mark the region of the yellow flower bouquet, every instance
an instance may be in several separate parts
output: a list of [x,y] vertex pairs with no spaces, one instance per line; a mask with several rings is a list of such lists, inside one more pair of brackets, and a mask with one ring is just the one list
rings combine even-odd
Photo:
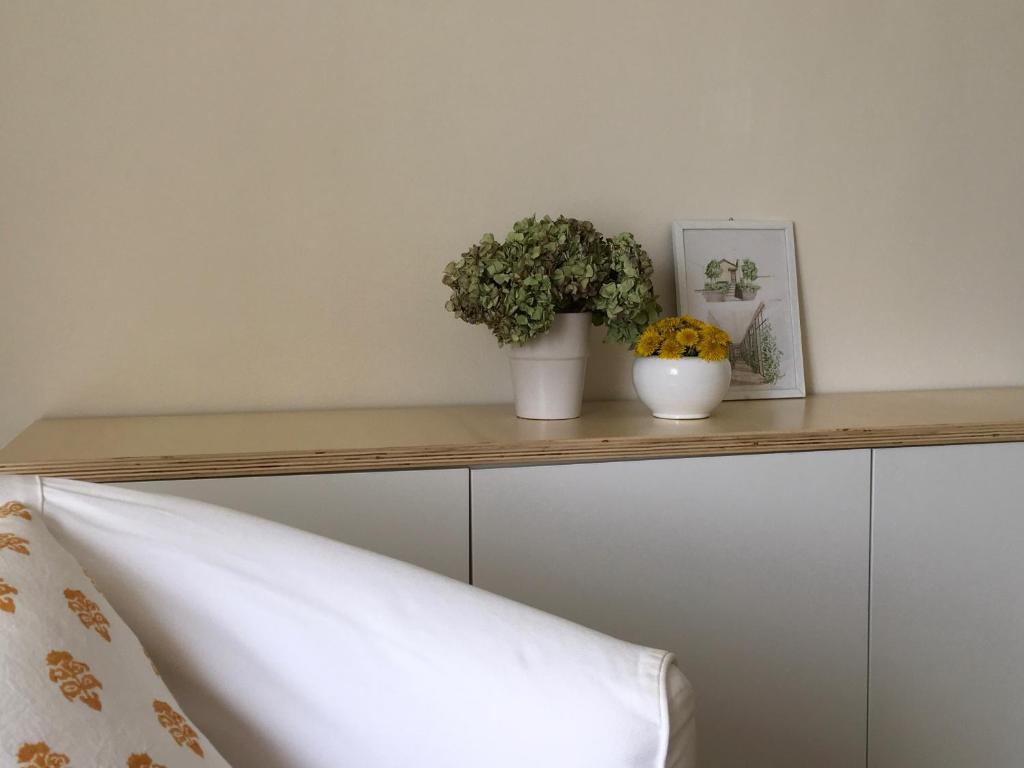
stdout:
[[639,337],[634,348],[633,382],[638,395],[656,418],[671,419],[698,419],[708,417],[726,395],[731,381],[731,365],[729,360],[730,338],[721,328],[689,316],[662,318],[646,328]]
[[730,336],[720,328],[692,317],[684,315],[664,318],[647,327],[640,336],[634,348],[635,354],[639,357],[658,357],[664,359],[679,359],[685,357],[697,357],[710,362],[725,360],[729,353]]

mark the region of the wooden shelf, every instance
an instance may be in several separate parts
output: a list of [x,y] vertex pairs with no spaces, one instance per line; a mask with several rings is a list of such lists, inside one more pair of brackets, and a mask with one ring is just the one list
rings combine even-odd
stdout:
[[160,479],[339,472],[369,470],[561,463],[631,459],[990,442],[1024,441],[1024,388],[821,394],[804,399],[727,402],[704,421],[676,422],[653,419],[638,401],[586,403],[581,419],[545,423],[516,419],[509,405],[401,408],[173,416],[55,419],[37,421],[0,452],[0,473],[37,474],[106,482]]

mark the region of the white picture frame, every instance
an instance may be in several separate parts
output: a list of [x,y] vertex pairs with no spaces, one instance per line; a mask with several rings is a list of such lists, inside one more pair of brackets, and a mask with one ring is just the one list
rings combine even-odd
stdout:
[[[733,378],[726,400],[806,397],[796,266],[793,222],[782,221],[739,221],[729,220],[678,220],[673,222],[672,237],[675,266],[677,305],[680,314],[688,314],[724,328],[732,339]],[[754,262],[752,268],[744,262]]]

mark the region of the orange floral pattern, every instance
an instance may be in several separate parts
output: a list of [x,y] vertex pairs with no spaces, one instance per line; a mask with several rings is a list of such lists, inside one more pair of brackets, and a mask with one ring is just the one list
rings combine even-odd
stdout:
[[91,673],[88,665],[75,659],[69,652],[53,650],[47,655],[46,662],[50,668],[49,673],[50,680],[59,685],[61,692],[68,701],[79,700],[96,711],[102,710],[102,704],[96,689],[102,689],[102,683]]
[[0,518],[15,517],[19,517],[31,521],[32,517],[27,507],[16,501],[10,501],[0,507]]
[[22,744],[17,754],[17,758],[19,762],[19,768],[63,768],[70,764],[70,759],[64,754],[51,751],[50,747],[44,742]]
[[16,609],[15,600],[10,596],[18,594],[18,589],[8,583],[2,578],[0,578],[0,611],[14,613]]
[[0,550],[7,549],[25,555],[29,555],[30,551],[28,546],[30,542],[25,538],[9,533],[0,533]]
[[77,615],[81,623],[87,628],[92,629],[100,636],[110,643],[109,621],[100,610],[98,605],[89,599],[80,590],[65,589],[63,593],[67,601],[68,608]]
[[149,755],[145,753],[135,754],[130,755],[127,761],[127,768],[167,768],[165,766],[155,763]]
[[204,753],[198,739],[198,735],[181,714],[178,713],[165,702],[158,700],[154,700],[153,705],[158,721],[170,734],[179,746],[186,746],[199,756],[203,757]]

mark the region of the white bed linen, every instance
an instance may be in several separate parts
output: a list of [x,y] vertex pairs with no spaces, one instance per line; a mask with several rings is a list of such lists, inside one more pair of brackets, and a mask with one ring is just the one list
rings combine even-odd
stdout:
[[662,768],[690,768],[694,763],[693,696],[669,653],[632,645],[419,568],[268,521],[193,501],[71,481],[43,480],[44,518],[58,540],[77,557],[150,652],[182,706],[234,767],[352,766],[356,768],[513,768]]
[[50,533],[41,513],[41,489],[37,477],[0,476],[0,765],[4,768],[144,768],[230,768],[203,733],[197,732],[153,666],[136,636],[84,573],[79,563]]

